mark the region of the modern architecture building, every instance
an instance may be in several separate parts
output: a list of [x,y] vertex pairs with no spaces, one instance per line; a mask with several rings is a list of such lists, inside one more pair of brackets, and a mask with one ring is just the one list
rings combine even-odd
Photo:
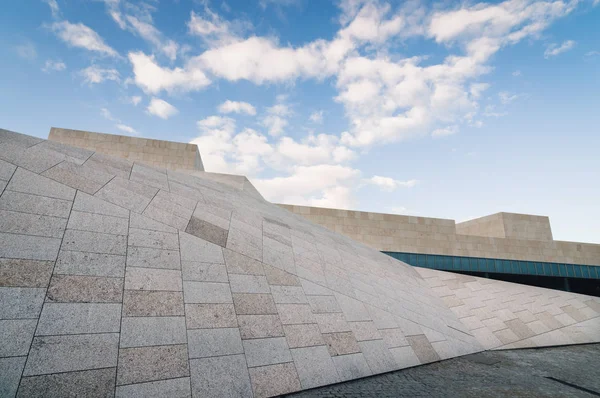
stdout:
[[[600,298],[413,266],[265,200],[245,177],[154,166],[0,129],[0,376],[0,397],[65,396],[172,397],[268,397],[410,367],[485,350],[600,342]],[[435,224],[409,220],[408,224],[439,230],[431,239],[442,242],[456,227],[447,219]],[[465,249],[517,255],[511,246],[497,244],[513,238],[478,237],[497,240],[495,248],[472,246]],[[542,236],[538,231],[516,232],[506,227],[494,234]],[[402,251],[417,254],[422,246],[417,238]]]

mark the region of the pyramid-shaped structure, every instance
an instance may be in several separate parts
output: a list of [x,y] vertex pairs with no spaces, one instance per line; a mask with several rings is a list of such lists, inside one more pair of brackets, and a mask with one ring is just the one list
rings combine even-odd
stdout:
[[596,342],[600,340],[600,299],[587,296],[412,267],[343,236],[312,223],[266,201],[245,177],[192,171],[176,172],[152,167],[0,129],[0,336],[0,397],[29,396],[267,397],[372,375],[485,350]]

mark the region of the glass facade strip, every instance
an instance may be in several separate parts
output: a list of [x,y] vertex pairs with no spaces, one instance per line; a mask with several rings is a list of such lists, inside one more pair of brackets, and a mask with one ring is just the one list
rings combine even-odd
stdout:
[[392,257],[411,265],[439,270],[504,273],[528,275],[533,275],[590,279],[600,279],[600,266],[594,266],[523,261],[517,260],[492,259],[457,256],[436,255],[394,252],[384,252]]

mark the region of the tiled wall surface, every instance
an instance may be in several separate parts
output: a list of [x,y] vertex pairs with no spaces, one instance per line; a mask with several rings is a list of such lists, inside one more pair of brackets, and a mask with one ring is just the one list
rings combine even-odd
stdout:
[[[514,215],[499,212],[507,222],[509,238],[461,234],[459,225],[453,220],[354,211],[287,205],[278,205],[318,224],[382,251],[415,253],[530,261],[590,265],[600,265],[600,244],[592,244],[551,240],[551,232],[549,227],[544,227],[543,217]],[[519,229],[519,225],[528,224],[527,217],[533,218],[533,225],[540,228],[526,229]],[[535,235],[544,236],[543,240],[530,239]],[[494,234],[501,234],[499,227]],[[515,238],[520,235],[528,238]]]
[[549,218],[545,216],[537,216],[524,214],[504,213],[497,213],[492,215],[486,216],[456,224],[456,233],[463,235],[471,235],[503,238],[553,241]]
[[171,169],[204,170],[200,154],[196,145],[125,136],[98,133],[76,130],[57,128],[52,127],[48,139],[52,141],[98,152],[103,154],[110,155],[149,165]]

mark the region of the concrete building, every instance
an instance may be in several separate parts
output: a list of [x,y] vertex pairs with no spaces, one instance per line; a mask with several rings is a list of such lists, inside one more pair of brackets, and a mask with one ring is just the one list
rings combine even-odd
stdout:
[[269,397],[438,361],[485,350],[600,342],[600,298],[412,266],[264,200],[245,177],[156,167],[0,129],[0,380],[0,397],[62,396],[175,397]]

